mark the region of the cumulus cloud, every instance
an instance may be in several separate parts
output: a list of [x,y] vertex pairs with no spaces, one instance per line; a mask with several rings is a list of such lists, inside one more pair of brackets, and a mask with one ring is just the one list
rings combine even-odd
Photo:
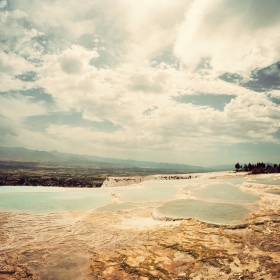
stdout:
[[187,12],[185,21],[180,28],[174,49],[175,53],[187,67],[194,69],[202,59],[208,58],[213,71],[217,74],[221,74],[225,72],[237,73],[243,76],[249,76],[251,71],[257,68],[263,68],[272,64],[279,59],[280,41],[280,21],[279,17],[280,5],[279,1],[270,1],[267,4],[262,1],[247,0],[243,1],[225,0],[206,1],[200,0],[196,0]]
[[6,7],[7,3],[7,1],[5,0],[1,0],[0,3],[0,9],[2,9]]
[[129,89],[137,91],[148,92],[155,93],[159,93],[164,91],[164,87],[166,83],[166,79],[167,79],[169,75],[163,71],[155,71],[154,75],[147,75],[147,72],[143,73],[140,72],[135,74],[131,77],[131,83],[129,87]]
[[66,73],[69,74],[81,74],[86,66],[89,64],[90,60],[99,56],[97,52],[95,50],[91,51],[89,51],[80,46],[74,45],[69,49],[65,50],[59,57],[58,59],[60,64],[61,69]]

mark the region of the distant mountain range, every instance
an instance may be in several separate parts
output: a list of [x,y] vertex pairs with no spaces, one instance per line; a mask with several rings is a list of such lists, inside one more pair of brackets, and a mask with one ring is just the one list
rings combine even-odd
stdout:
[[141,161],[110,158],[105,158],[97,156],[81,155],[66,153],[62,153],[54,150],[50,152],[44,151],[32,150],[21,147],[0,147],[0,160],[16,161],[29,162],[42,162],[67,164],[76,165],[96,166],[110,168],[146,168],[164,170],[171,170],[194,172],[203,172],[219,170],[233,170],[235,165],[229,165],[212,167],[206,168],[198,166],[194,166],[182,164],[177,164],[158,162]]

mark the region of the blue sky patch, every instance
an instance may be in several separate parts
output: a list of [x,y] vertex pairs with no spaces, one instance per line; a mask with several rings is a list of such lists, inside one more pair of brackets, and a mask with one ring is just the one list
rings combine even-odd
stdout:
[[249,81],[245,80],[242,76],[238,75],[239,74],[226,73],[218,77],[221,79],[227,82],[234,83],[238,84],[244,87],[257,92],[261,92],[280,89],[280,62],[276,63],[271,65],[265,68],[261,69],[255,69],[255,70],[251,72],[251,76]]
[[37,131],[44,132],[47,127],[51,125],[67,125],[73,127],[82,127],[87,128],[93,131],[112,132],[119,130],[122,127],[114,125],[111,121],[106,120],[99,122],[95,121],[91,121],[83,118],[82,113],[74,111],[75,112],[61,112],[51,113],[46,115],[42,115],[32,116],[25,118],[22,123],[24,127],[32,131]]
[[35,102],[38,102],[43,101],[51,105],[55,103],[53,96],[50,94],[46,93],[44,89],[42,88],[32,88],[34,89],[24,90],[13,90],[4,92],[0,92],[0,95],[5,96],[10,96],[16,98],[20,95],[25,97],[29,99],[29,101],[37,103]]
[[192,103],[193,105],[202,106],[208,106],[220,111],[224,111],[223,110],[226,104],[230,103],[231,100],[235,98],[235,95],[223,95],[211,94],[207,94],[201,93],[203,94],[189,95],[182,95],[175,97],[173,97],[174,100],[180,103]]
[[32,71],[28,71],[30,72],[26,72],[20,75],[17,75],[16,78],[26,82],[33,82],[37,80],[37,76],[36,72]]

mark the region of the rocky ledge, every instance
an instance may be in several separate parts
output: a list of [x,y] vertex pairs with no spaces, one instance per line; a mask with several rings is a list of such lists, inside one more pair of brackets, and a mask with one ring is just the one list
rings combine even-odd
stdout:
[[102,187],[111,187],[126,186],[134,184],[137,184],[145,181],[154,180],[173,180],[188,179],[195,178],[199,175],[195,174],[183,174],[181,175],[156,175],[144,176],[124,177],[107,177],[103,184],[102,183]]

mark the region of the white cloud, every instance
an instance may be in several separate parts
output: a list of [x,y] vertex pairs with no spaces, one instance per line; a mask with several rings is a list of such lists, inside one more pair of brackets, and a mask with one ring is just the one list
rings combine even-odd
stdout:
[[26,58],[31,59],[39,58],[43,51],[43,47],[33,38],[41,38],[45,33],[40,32],[33,28],[30,29],[26,27],[25,20],[27,21],[28,15],[24,12],[20,10],[14,10],[10,11],[0,12],[0,34],[2,42],[0,49],[6,53],[10,52],[14,52],[18,55],[23,56]]
[[0,12],[0,36],[2,42],[0,46],[0,74],[1,80],[0,91],[16,90],[27,89],[31,87],[31,85],[16,78],[16,76],[32,71],[36,72],[36,65],[41,58],[45,48],[37,42],[45,35],[34,28],[29,28],[25,21],[29,17],[26,13],[18,9],[15,10]]
[[0,92],[2,91],[3,92],[11,90],[18,90],[27,89],[33,86],[34,85],[27,84],[27,83],[15,78],[15,76],[16,76],[29,71],[34,71],[35,69],[34,65],[30,63],[20,56],[14,53],[8,53],[1,51],[0,52],[0,77],[1,81],[0,86]]
[[209,58],[214,72],[218,75],[227,72],[237,73],[244,76],[248,76],[252,70],[259,68],[263,68],[277,61],[280,55],[280,22],[279,13],[280,9],[279,2],[273,0],[273,6],[268,3],[257,1],[248,0],[244,1],[220,0],[211,1],[195,0],[186,14],[186,19],[180,28],[174,50],[176,54],[189,68],[194,69],[201,59]]
[[[110,135],[102,133],[98,134],[83,129],[87,139],[93,138],[95,143],[101,143],[124,149],[136,145],[140,149],[150,148],[156,150],[164,150],[169,149],[190,151],[193,147],[212,145],[218,142],[229,143],[245,142],[253,139],[257,141],[271,141],[270,134],[277,131],[279,123],[274,121],[271,125],[273,116],[280,110],[267,99],[265,94],[259,93],[256,97],[256,93],[235,84],[227,83],[221,80],[190,73],[172,68],[167,69],[143,67],[136,67],[130,64],[124,65],[116,69],[98,69],[89,65],[77,75],[67,75],[60,66],[60,58],[63,54],[49,57],[50,64],[44,70],[45,76],[39,81],[40,85],[55,96],[65,110],[72,108],[83,111],[84,118],[97,121],[108,120],[123,128]],[[228,104],[223,112],[216,111],[212,108],[201,106],[195,106],[191,104],[179,104],[170,98],[179,94],[193,94],[197,92],[237,95],[237,97]],[[64,130],[68,131],[65,138],[73,133],[73,128],[59,128],[55,131],[60,135]],[[143,113],[153,106],[158,108],[147,116]]]
[[66,73],[69,74],[82,74],[89,64],[90,60],[99,56],[97,52],[94,50],[87,50],[80,46],[74,45],[69,49],[65,50],[59,57],[58,60],[60,64],[61,69]]
[[3,115],[19,123],[23,117],[34,116],[42,114],[44,114],[47,112],[47,108],[43,104],[30,102],[28,99],[18,94],[17,96],[12,96],[8,95],[4,96],[0,96],[0,110]]
[[23,4],[22,1],[15,0],[16,6],[26,12],[34,24],[44,32],[49,32],[56,37],[56,46],[52,46],[53,49],[58,48],[62,50],[65,46],[69,48],[69,41],[78,41],[83,35],[92,36],[92,42],[96,41],[95,35],[101,35],[107,51],[119,62],[134,63],[142,64],[149,63],[149,59],[168,46],[173,43],[176,35],[176,29],[183,19],[185,10],[191,1],[180,0],[172,1],[165,0],[160,2],[157,0],[140,2],[127,0],[123,1],[117,0],[113,2],[108,0],[88,1],[81,4],[74,0],[46,1],[31,1]]
[[1,0],[0,3],[0,9],[2,9],[6,7],[7,3],[7,1],[5,0]]
[[10,136],[16,136],[17,134],[17,132],[15,128],[12,120],[0,114],[0,138],[1,140],[5,138],[5,136],[9,135]]

